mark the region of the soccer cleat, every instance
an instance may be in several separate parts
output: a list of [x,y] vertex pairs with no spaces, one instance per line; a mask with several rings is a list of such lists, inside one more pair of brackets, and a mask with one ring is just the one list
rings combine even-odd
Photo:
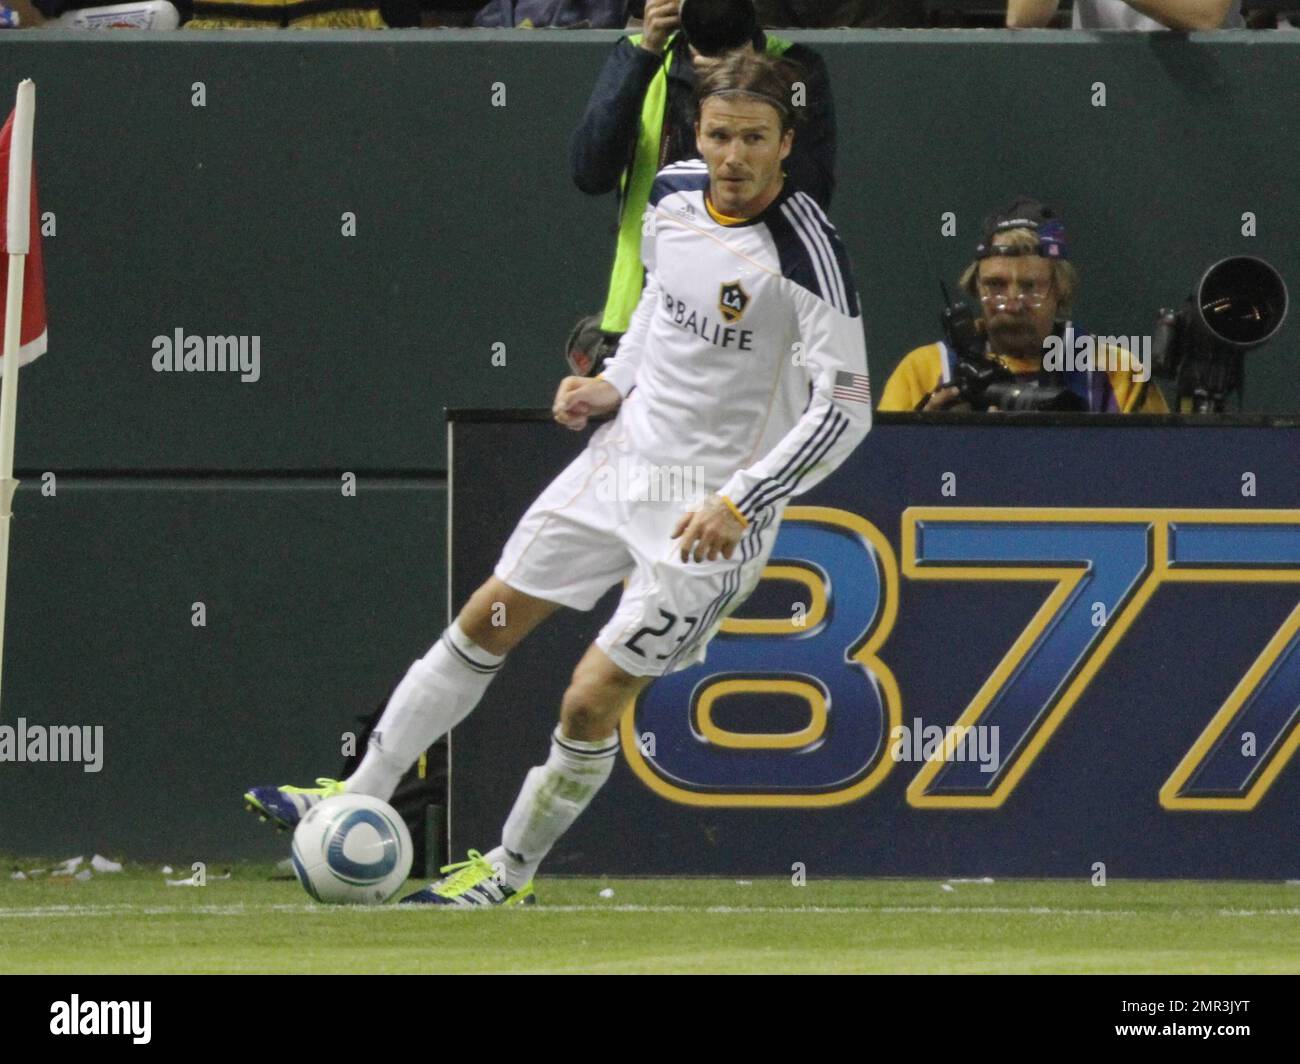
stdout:
[[444,873],[453,873],[419,891],[401,899],[401,904],[418,904],[465,908],[480,908],[496,906],[531,905],[537,903],[532,881],[517,891],[497,880],[494,869],[477,850],[468,850],[468,860],[451,864],[440,869]]
[[327,778],[317,778],[315,788],[303,788],[291,786],[260,786],[252,788],[244,794],[246,808],[255,813],[264,821],[269,820],[282,830],[293,830],[311,807],[326,798],[344,793],[344,785],[339,781]]

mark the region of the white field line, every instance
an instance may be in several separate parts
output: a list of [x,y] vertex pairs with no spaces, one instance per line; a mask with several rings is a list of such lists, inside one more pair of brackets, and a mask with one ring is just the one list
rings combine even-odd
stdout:
[[[714,915],[824,915],[847,914],[864,915],[923,914],[1133,917],[1140,914],[1134,910],[1041,907],[933,905],[919,906],[715,906],[608,904],[584,905],[538,905],[522,910],[536,914],[555,913],[628,913],[647,914],[702,913]],[[324,915],[341,912],[366,914],[396,911],[418,913],[427,912],[427,906],[327,906],[306,903],[294,905],[248,905],[160,906],[124,904],[96,906],[58,906],[0,909],[0,919],[19,918],[109,917],[123,915],[174,915],[253,916],[274,912]],[[1271,915],[1273,911],[1224,911],[1221,915]],[[470,912],[475,910],[455,908],[448,912]],[[1296,913],[1300,910],[1278,910],[1279,913]]]
[[1137,915],[1137,911],[1036,907],[935,905],[919,906],[722,906],[698,907],[694,906],[586,905],[559,906],[538,904],[535,911],[564,912],[582,912],[615,911],[641,913],[699,912],[728,915],[739,914],[779,915],[784,914],[938,914],[1059,915],[1106,916],[1117,915],[1130,916]]
[[[647,914],[700,913],[715,915],[895,915],[899,914],[1118,917],[1133,917],[1141,915],[1137,910],[1065,908],[1038,906],[895,905],[887,906],[713,906],[612,904],[539,905],[511,911],[525,911],[537,915],[549,913],[622,913]],[[169,906],[125,904],[93,905],[59,905],[24,908],[0,908],[0,919],[31,919],[105,917],[125,915],[197,915],[235,917],[282,913],[324,916],[339,913],[366,915],[392,912],[427,913],[427,906],[331,906],[306,904]],[[1300,916],[1300,907],[1257,909],[1221,909],[1214,915],[1239,918]],[[480,911],[456,908],[445,911],[460,913]]]

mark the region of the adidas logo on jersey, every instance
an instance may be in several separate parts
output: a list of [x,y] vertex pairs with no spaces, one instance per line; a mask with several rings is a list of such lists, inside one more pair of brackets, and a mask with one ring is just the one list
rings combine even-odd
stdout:
[[677,213],[685,217],[695,217],[695,212],[692,206],[688,203],[677,208]]

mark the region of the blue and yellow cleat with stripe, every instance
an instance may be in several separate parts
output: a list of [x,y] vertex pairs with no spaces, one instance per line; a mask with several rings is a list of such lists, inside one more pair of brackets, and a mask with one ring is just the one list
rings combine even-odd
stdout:
[[344,784],[339,781],[327,778],[317,778],[315,788],[302,788],[291,786],[260,786],[252,788],[243,795],[247,809],[259,815],[261,819],[273,821],[280,830],[293,830],[310,808],[326,798],[344,793]]
[[530,905],[537,903],[532,881],[516,891],[498,879],[495,870],[477,850],[468,850],[468,860],[442,867],[440,871],[451,874],[418,892],[401,899],[401,904],[416,904],[463,908],[483,908],[497,906]]

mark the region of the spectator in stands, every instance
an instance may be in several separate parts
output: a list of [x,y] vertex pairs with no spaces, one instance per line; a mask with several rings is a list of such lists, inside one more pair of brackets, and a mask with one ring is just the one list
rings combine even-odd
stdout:
[[389,26],[381,13],[381,0],[192,0],[193,18],[182,27],[187,30],[253,28],[340,29],[384,29]]
[[474,26],[481,28],[622,28],[628,23],[628,3],[623,0],[538,0],[490,0],[481,6],[473,21]]
[[[1068,318],[1079,280],[1068,256],[1064,226],[1052,211],[1034,200],[1022,198],[987,222],[976,256],[961,278],[961,288],[981,302],[984,340],[977,342],[981,350],[967,353],[967,364],[986,371],[997,365],[1013,374],[1015,383],[1067,389],[1074,395],[1064,397],[1090,412],[1163,413],[1168,409],[1159,390],[1149,382],[1150,370],[1125,349],[1097,338],[1086,368],[1079,367],[1085,358],[1076,358],[1076,340],[1087,335],[1076,331]],[[880,411],[936,411],[972,409],[958,386],[958,354],[942,340],[908,353],[887,381],[879,406]],[[1044,355],[1051,350],[1063,363],[1056,367]]]
[[1261,7],[1255,0],[1250,0],[1244,6],[1244,15],[1246,28],[1255,30],[1274,29],[1286,31],[1294,31],[1300,28],[1300,0],[1296,1],[1289,9],[1284,7],[1280,8]]
[[[1186,31],[1244,27],[1240,0],[1074,0],[1072,27],[1079,29],[1159,30],[1167,28]],[[1008,0],[1006,25],[1011,28],[1032,28],[1046,26],[1056,13],[1060,0]]]
[[[38,5],[31,0],[5,0],[4,6],[17,15],[17,27],[7,24],[3,28],[31,28],[40,25],[48,19],[56,17],[59,12],[50,13],[45,3]],[[11,23],[13,19],[7,19],[6,23]]]
[[421,25],[431,28],[464,28],[471,27],[478,12],[484,5],[483,0],[425,0],[421,4]]
[[804,125],[785,164],[786,176],[826,209],[833,191],[836,139],[833,103],[824,62],[814,50],[765,33],[759,27],[752,0],[646,0],[642,33],[620,39],[599,75],[586,110],[571,142],[571,170],[577,187],[592,196],[619,190],[619,227],[615,258],[600,326],[611,342],[625,331],[641,292],[644,276],[640,258],[641,219],[655,172],[674,161],[699,157],[694,126],[694,93],[697,79],[728,53],[744,47],[791,61],[801,69],[795,85],[805,88],[794,105],[804,107]]
[[926,25],[924,5],[915,0],[753,0],[756,12],[762,26],[772,28],[889,28],[920,27]]

